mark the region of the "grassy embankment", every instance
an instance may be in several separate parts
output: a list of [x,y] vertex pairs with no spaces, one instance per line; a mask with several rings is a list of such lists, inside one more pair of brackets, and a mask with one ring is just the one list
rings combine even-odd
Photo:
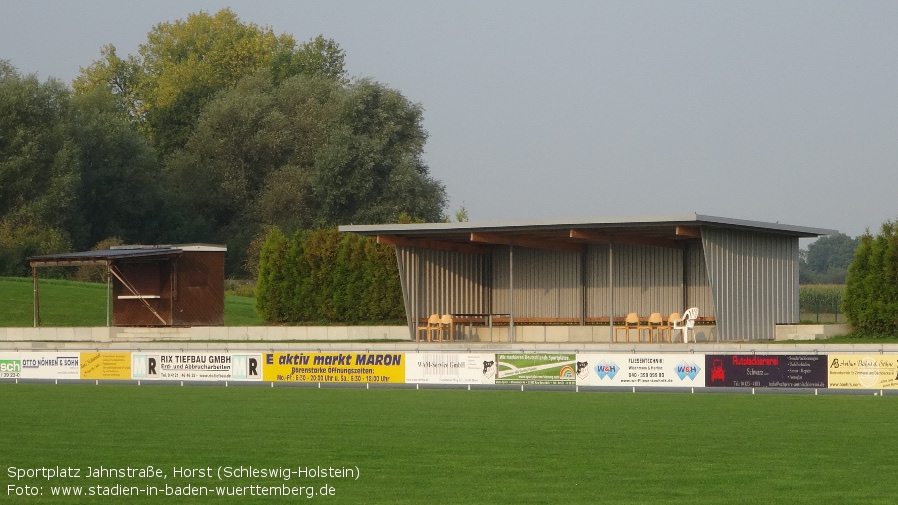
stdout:
[[[62,327],[86,327],[106,325],[106,286],[102,284],[45,279],[39,281],[41,326]],[[33,284],[31,278],[20,278],[0,277],[0,327],[33,327]],[[250,297],[225,294],[225,326],[252,326],[264,324],[254,310],[254,299]]]

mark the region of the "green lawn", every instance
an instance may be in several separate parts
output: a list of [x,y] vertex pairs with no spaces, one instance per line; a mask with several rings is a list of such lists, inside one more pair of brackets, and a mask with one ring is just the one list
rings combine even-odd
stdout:
[[[898,466],[891,441],[898,397],[849,396],[552,392],[267,387],[66,385],[0,383],[0,439],[5,447],[0,470],[0,494],[17,484],[8,468],[73,467],[152,467],[163,469],[168,479],[24,479],[18,483],[42,487],[42,497],[18,497],[9,503],[109,503],[250,504],[293,503],[307,498],[242,497],[238,498],[200,497],[52,498],[50,486],[172,485],[307,486],[334,488],[334,496],[315,498],[334,504],[481,504],[704,503],[731,504],[894,504],[894,479]],[[174,477],[175,467],[213,468],[226,466],[358,468],[360,478],[239,478],[228,480]]]
[[[106,325],[106,286],[102,284],[48,279],[41,279],[39,283],[41,326],[64,326],[81,327]],[[0,327],[33,327],[33,284],[31,278],[0,277]],[[264,324],[254,310],[254,299],[250,297],[225,295],[225,326],[254,326]]]

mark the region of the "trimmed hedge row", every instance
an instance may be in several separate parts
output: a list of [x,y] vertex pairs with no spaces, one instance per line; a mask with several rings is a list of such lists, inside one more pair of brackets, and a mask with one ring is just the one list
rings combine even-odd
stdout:
[[259,258],[259,271],[256,295],[256,310],[267,323],[280,324],[317,324],[340,323],[349,324],[405,321],[405,313],[396,257],[392,247],[377,244],[374,239],[351,234],[343,234],[333,229],[310,231],[299,231],[290,238],[275,228],[268,235]]
[[882,225],[880,233],[875,237],[868,233],[862,235],[852,263],[849,268],[842,308],[848,319],[858,332],[874,336],[898,336],[898,222],[888,221]]

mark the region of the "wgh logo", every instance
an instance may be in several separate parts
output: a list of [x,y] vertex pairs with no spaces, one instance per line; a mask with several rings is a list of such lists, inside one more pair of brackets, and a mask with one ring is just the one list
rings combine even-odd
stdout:
[[676,372],[679,378],[683,380],[687,377],[691,380],[695,380],[701,369],[693,362],[688,363],[682,360],[676,367]]

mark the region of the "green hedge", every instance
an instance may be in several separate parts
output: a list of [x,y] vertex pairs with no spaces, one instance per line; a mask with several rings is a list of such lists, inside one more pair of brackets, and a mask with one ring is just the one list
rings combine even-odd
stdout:
[[883,224],[880,233],[875,237],[868,233],[862,235],[853,261],[849,268],[842,308],[848,319],[858,332],[872,336],[881,336],[892,337],[898,335],[898,222],[889,221]]
[[405,313],[395,253],[392,247],[377,244],[375,240],[351,234],[342,234],[335,230],[299,231],[290,239],[276,229],[269,233],[260,255],[258,283],[256,293],[256,310],[270,324],[325,324],[338,323],[349,324],[404,321]]

